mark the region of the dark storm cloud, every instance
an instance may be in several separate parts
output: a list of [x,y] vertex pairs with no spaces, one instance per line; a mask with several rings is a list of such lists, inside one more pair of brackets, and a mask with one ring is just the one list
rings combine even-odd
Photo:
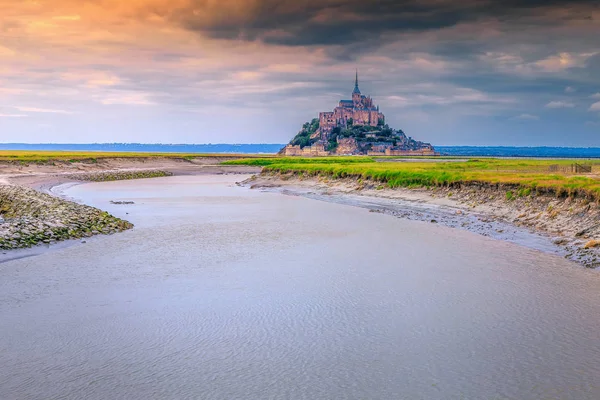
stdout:
[[[600,1],[569,1],[565,0],[547,1],[540,0],[506,1],[457,1],[435,0],[426,1],[406,0],[383,0],[361,1],[355,0],[291,1],[255,0],[240,4],[224,1],[220,7],[210,6],[206,0],[192,1],[192,6],[172,12],[169,17],[185,28],[213,38],[250,40],[260,40],[266,43],[294,46],[311,46],[344,45],[373,39],[389,33],[421,32],[451,27],[463,23],[490,19],[507,20],[526,18],[529,24],[563,24],[573,21],[594,19],[592,12],[600,7]],[[223,17],[230,10],[232,15]],[[562,12],[553,13],[554,9]]]

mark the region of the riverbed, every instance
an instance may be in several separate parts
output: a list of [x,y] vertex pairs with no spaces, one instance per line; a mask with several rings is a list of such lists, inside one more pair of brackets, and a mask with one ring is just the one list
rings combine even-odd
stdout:
[[132,230],[0,264],[0,398],[5,399],[561,399],[600,399],[600,274],[552,254],[426,222],[406,220],[352,206],[248,189],[234,184],[247,177],[237,175],[204,175],[84,184],[59,188],[61,194],[135,223]]

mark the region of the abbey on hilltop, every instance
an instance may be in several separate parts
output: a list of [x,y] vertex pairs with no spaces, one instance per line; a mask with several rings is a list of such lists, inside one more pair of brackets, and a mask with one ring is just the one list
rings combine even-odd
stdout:
[[385,116],[379,110],[379,106],[374,106],[372,98],[361,94],[358,84],[358,72],[356,72],[355,84],[351,100],[340,100],[338,105],[333,112],[320,112],[319,117],[320,133],[326,135],[332,131],[335,127],[347,127],[349,122],[352,125],[363,125],[374,126],[384,125],[385,121]]
[[304,124],[301,130],[288,145],[281,150],[279,154],[292,156],[296,155],[307,156],[323,156],[336,154],[401,155],[436,155],[431,144],[416,141],[405,135],[403,131],[391,129],[385,122],[385,116],[373,102],[372,98],[361,94],[358,83],[358,73],[357,71],[351,100],[340,100],[337,107],[331,112],[320,112],[318,118]]

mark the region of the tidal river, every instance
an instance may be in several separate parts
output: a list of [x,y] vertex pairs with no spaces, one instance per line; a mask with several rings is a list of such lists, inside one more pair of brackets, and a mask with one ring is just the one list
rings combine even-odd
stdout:
[[[215,176],[185,176],[144,180],[85,184],[64,189],[66,195],[132,221],[136,227],[124,233],[94,238],[84,243],[0,264],[0,399],[412,399],[600,399],[600,273],[580,267],[557,256],[429,223],[405,220],[355,207],[239,187],[234,184],[244,176]],[[135,201],[130,205],[110,205],[111,200]]]

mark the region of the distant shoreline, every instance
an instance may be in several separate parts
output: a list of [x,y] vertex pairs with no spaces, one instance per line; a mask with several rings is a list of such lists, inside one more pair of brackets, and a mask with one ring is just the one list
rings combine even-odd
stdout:
[[[101,143],[79,144],[64,144],[0,143],[0,152],[5,151],[84,151],[88,152],[141,153],[145,152],[171,154],[178,153],[225,155],[273,155],[286,145],[277,143],[265,144],[151,144],[129,143]],[[558,158],[600,158],[600,147],[585,147],[503,146],[438,146],[434,148],[443,156],[502,157]]]

